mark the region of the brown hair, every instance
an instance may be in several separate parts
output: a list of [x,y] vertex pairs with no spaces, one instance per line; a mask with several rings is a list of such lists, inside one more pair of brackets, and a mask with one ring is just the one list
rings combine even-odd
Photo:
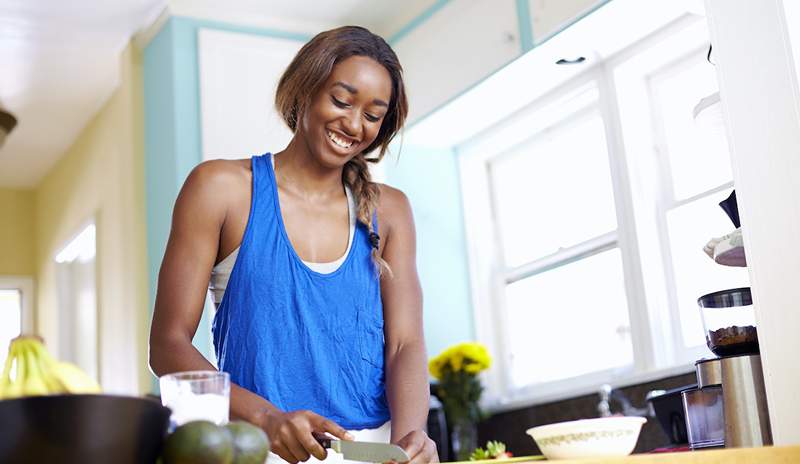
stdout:
[[[371,180],[368,163],[378,163],[384,156],[390,143],[403,126],[408,112],[408,107],[402,74],[402,68],[396,55],[389,45],[379,36],[362,27],[346,26],[319,33],[300,49],[280,79],[276,94],[276,107],[291,130],[296,132],[298,120],[330,75],[336,63],[353,56],[369,57],[381,65],[389,72],[392,82],[392,95],[376,139],[362,152],[346,163],[343,169],[343,181],[353,192],[357,205],[358,219],[368,230],[370,234],[374,233],[372,219],[379,197],[379,186]],[[385,273],[392,274],[388,264],[379,256],[377,248],[373,248],[372,257],[380,275]],[[379,148],[377,154],[370,154]]]

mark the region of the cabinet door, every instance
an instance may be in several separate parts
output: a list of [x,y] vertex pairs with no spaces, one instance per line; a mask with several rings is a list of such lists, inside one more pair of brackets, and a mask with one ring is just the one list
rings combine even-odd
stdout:
[[200,80],[203,159],[230,158],[241,158],[269,151],[273,152],[283,149],[293,136],[274,107],[275,92],[279,78],[301,46],[303,42],[207,29],[201,29],[198,33],[198,53]]
[[518,27],[515,2],[511,0],[481,1],[466,0],[453,0],[426,21],[393,44],[405,71],[405,78],[410,100],[410,122],[430,112],[520,55],[520,47],[517,31]]

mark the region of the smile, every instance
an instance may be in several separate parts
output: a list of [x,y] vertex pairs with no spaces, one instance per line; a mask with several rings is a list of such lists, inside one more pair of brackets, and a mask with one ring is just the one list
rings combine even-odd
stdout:
[[328,138],[337,146],[345,149],[349,149],[353,145],[355,141],[328,130],[327,133]]

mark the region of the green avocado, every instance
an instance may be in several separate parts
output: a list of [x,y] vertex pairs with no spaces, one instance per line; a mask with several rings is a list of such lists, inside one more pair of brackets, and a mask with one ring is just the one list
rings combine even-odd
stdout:
[[234,450],[232,436],[226,429],[208,421],[192,421],[180,426],[166,438],[162,454],[164,464],[234,464]]
[[232,438],[234,451],[234,455],[233,464],[264,464],[270,450],[270,444],[267,435],[262,429],[247,422],[238,421],[228,423],[225,427],[229,432]]

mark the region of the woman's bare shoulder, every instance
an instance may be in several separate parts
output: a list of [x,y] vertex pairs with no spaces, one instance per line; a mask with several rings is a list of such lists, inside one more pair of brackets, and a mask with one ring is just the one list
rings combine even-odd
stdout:
[[202,191],[212,190],[219,194],[225,194],[225,189],[235,193],[243,189],[249,191],[252,174],[251,168],[249,160],[229,160],[217,159],[205,161],[196,166],[189,175],[185,183],[185,187],[191,186]]
[[405,193],[399,189],[383,184],[378,183],[379,191],[378,217],[379,221],[383,223],[384,229],[388,229],[391,234],[391,229],[413,227],[413,218],[410,201]]
[[210,213],[217,211],[223,214],[233,202],[241,201],[245,196],[249,198],[252,174],[249,160],[220,160],[205,161],[196,166],[189,174],[184,184],[178,199],[178,203],[193,205],[206,209]]

